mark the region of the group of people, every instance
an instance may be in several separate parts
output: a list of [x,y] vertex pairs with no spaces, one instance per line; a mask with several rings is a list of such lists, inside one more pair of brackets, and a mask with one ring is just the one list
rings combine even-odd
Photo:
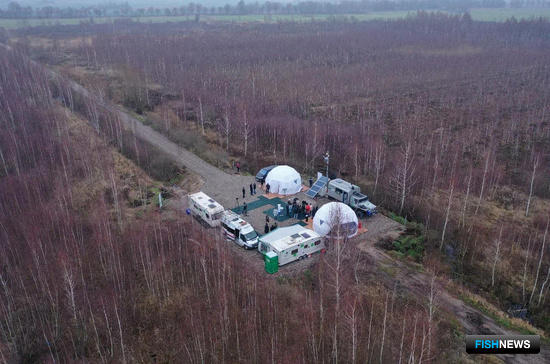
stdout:
[[304,200],[299,205],[298,198],[294,198],[294,200],[288,200],[286,207],[286,214],[288,217],[292,217],[296,219],[301,219],[305,218],[305,221],[308,222],[309,218],[314,216],[317,211],[317,206],[313,206]]
[[271,231],[275,230],[278,226],[277,222],[275,221],[271,226],[269,225],[270,219],[269,221],[269,216],[266,216],[266,222],[264,228],[264,233],[266,234],[270,232]]
[[[266,194],[269,194],[270,190],[270,185],[268,182],[266,185]],[[265,181],[266,180],[261,180],[260,183],[261,187],[263,188]]]
[[[252,182],[249,186],[250,195],[252,196],[256,194],[257,192],[256,193],[257,186],[255,182],[253,184]],[[243,200],[246,196],[246,190],[244,186],[242,189],[242,192]]]
[[[310,217],[313,218],[318,209],[317,205],[313,206],[303,199],[300,204],[297,197],[292,200],[289,199],[285,207],[287,216],[300,220],[304,218],[307,223]],[[269,216],[266,216],[266,223],[264,228],[264,232],[267,233],[277,228],[277,224],[276,220],[270,227],[269,222]],[[249,184],[250,197],[256,194],[257,187],[256,182]],[[247,215],[248,211],[247,203],[243,200],[242,211],[242,215]],[[246,187],[242,187],[242,195],[243,199],[246,198]],[[269,182],[266,185],[266,193],[269,193],[270,189]],[[260,184],[263,189],[264,181],[261,180]],[[312,180],[310,177],[310,185],[312,185]],[[237,199],[237,205],[238,203],[238,197]]]

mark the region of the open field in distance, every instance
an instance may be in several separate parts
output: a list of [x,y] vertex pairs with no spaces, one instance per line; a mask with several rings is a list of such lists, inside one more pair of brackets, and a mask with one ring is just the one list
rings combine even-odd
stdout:
[[[251,22],[264,22],[269,23],[285,21],[292,21],[301,22],[326,20],[330,18],[341,19],[346,18],[359,21],[378,20],[399,19],[416,14],[416,11],[382,11],[363,14],[339,14],[335,15],[323,14],[299,15],[286,15],[282,14],[272,15],[200,15],[200,21],[207,22],[217,22],[215,21],[240,23]],[[550,19],[550,9],[526,8],[519,9],[503,8],[475,8],[470,10],[473,20],[482,21],[491,21],[502,22],[513,17],[519,20],[540,17]],[[9,29],[14,29],[26,27],[57,25],[76,25],[90,20],[85,18],[60,18],[56,19],[0,19],[0,26]],[[194,19],[194,16],[186,15],[188,16],[151,16],[124,18],[147,23],[156,23],[190,21]],[[112,17],[96,17],[92,19],[96,23],[106,23],[111,22],[118,18]]]

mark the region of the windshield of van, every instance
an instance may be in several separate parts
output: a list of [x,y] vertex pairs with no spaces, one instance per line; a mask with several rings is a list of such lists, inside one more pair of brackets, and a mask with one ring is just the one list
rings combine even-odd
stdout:
[[223,213],[224,212],[219,212],[212,215],[212,220],[217,220],[221,218]]
[[244,241],[248,241],[253,240],[258,237],[256,231],[252,231],[243,235],[242,234]]

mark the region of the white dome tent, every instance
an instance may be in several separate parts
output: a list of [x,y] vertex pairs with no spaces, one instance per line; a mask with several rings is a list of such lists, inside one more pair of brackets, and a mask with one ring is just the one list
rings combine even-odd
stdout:
[[270,193],[285,195],[290,195],[295,194],[301,191],[302,187],[302,183],[300,174],[293,168],[286,165],[281,165],[283,166],[278,166],[271,170],[266,177],[265,182],[270,185]]
[[316,213],[313,220],[313,230],[321,236],[326,236],[341,237],[347,235],[348,237],[352,237],[356,235],[358,230],[358,219],[352,208],[345,204],[340,202],[329,202],[321,207]]

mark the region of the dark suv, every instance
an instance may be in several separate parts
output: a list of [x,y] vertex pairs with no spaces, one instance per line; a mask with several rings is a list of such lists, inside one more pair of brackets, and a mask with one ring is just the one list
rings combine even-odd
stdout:
[[255,178],[257,182],[261,182],[259,183],[265,182],[265,179],[268,173],[277,166],[276,165],[272,165],[263,168],[258,172]]

